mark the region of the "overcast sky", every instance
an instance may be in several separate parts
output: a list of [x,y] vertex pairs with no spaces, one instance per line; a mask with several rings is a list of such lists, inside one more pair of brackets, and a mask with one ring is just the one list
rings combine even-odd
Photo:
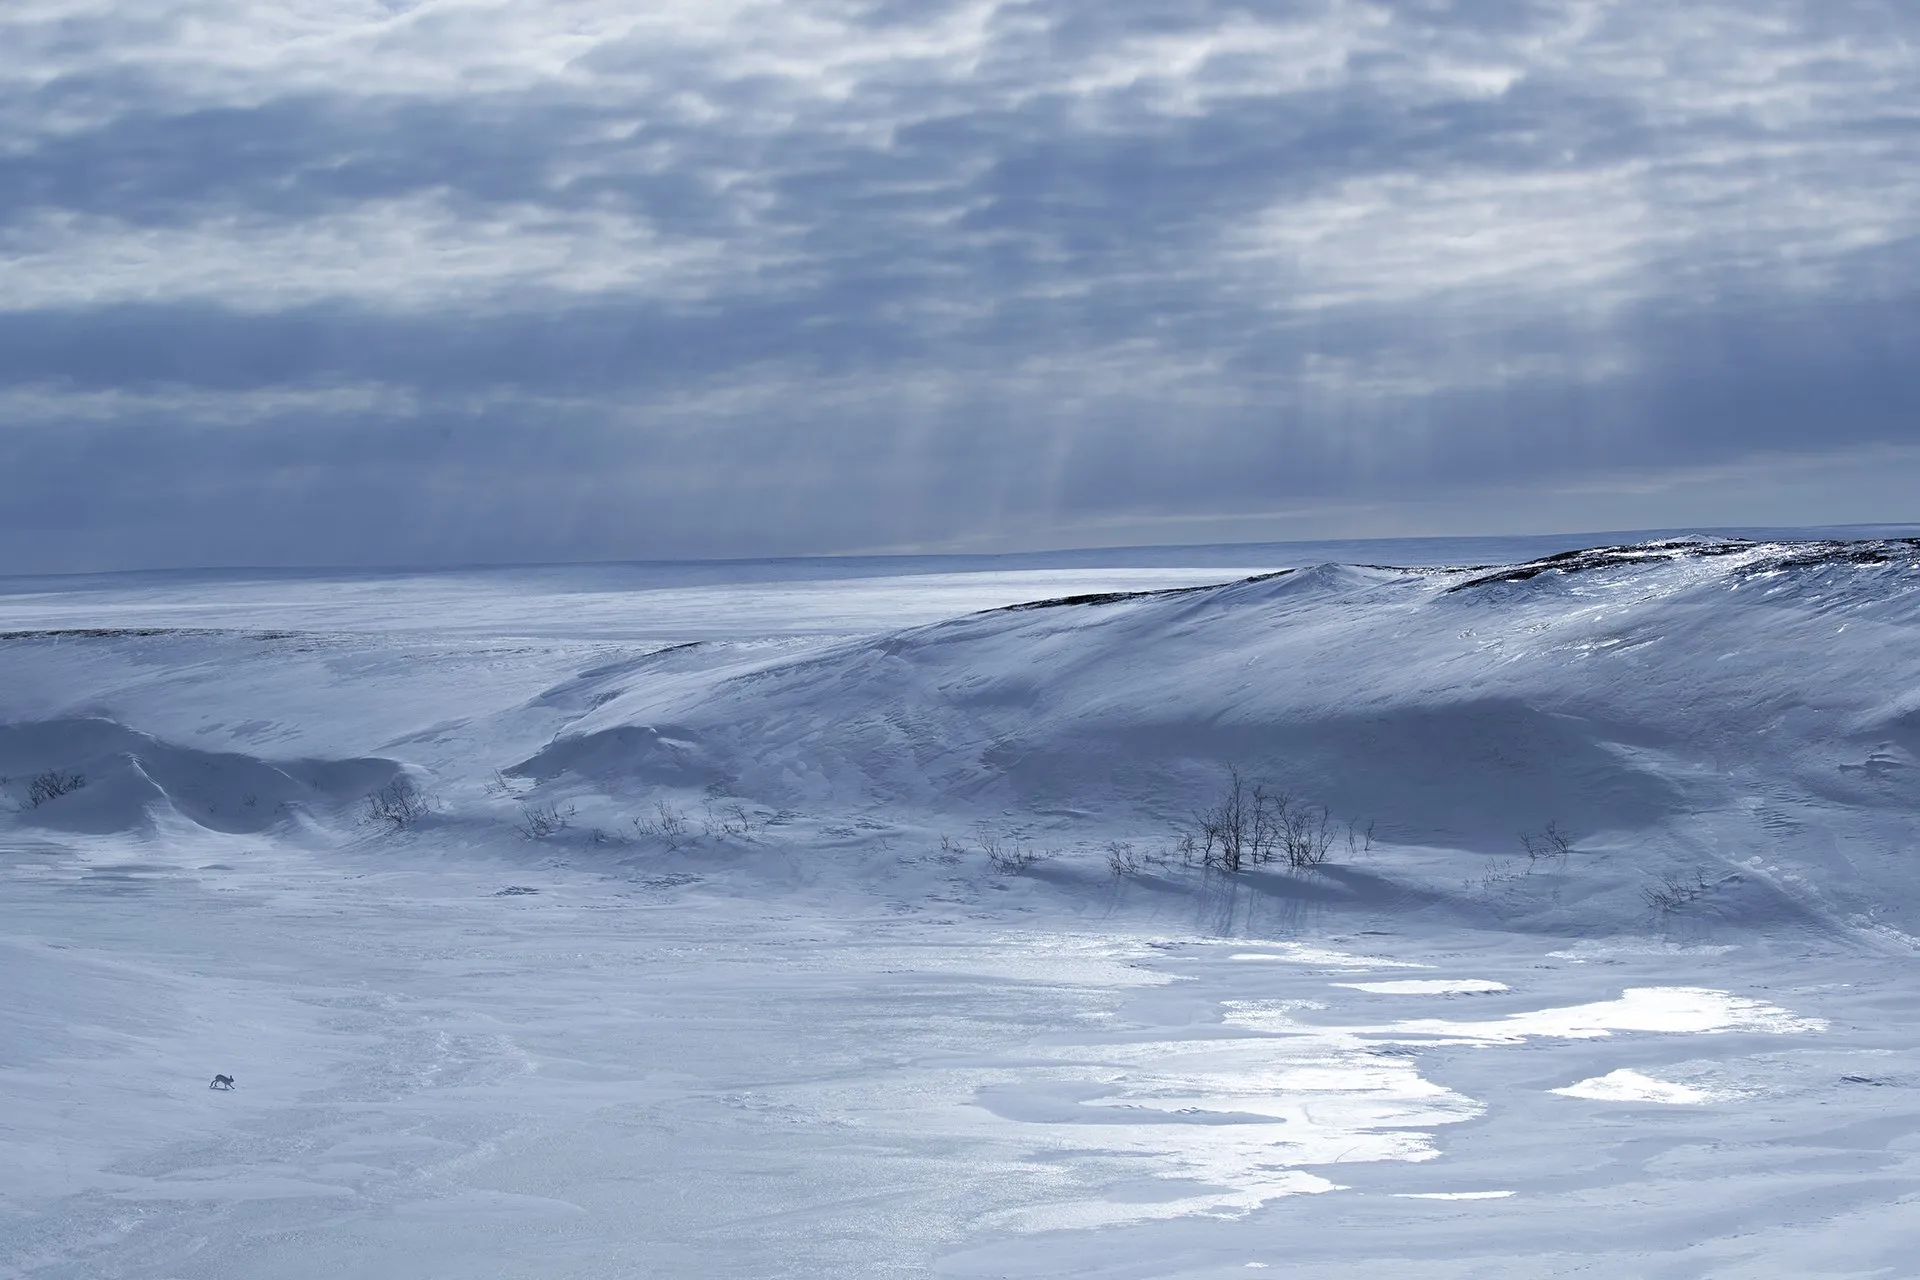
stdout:
[[1920,520],[1920,7],[1907,0],[858,0],[6,0],[0,12],[0,556],[16,571],[188,565],[460,563]]

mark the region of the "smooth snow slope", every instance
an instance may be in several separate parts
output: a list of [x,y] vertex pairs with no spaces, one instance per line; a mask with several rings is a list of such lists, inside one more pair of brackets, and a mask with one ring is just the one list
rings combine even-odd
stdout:
[[1676,542],[1524,574],[1317,567],[1208,589],[1017,608],[849,642],[822,653],[721,663],[683,651],[600,671],[574,691],[594,706],[515,770],[544,781],[605,787],[718,785],[773,807],[908,811],[959,824],[980,811],[1049,816],[1061,839],[1110,834],[1150,839],[1178,822],[1230,764],[1404,843],[1510,855],[1520,834],[1556,822],[1589,849],[1634,849],[1633,866],[1650,874],[1672,860],[1730,882],[1714,910],[1763,922],[1806,913],[1853,918],[1878,910],[1901,928],[1913,926],[1910,861],[1920,714],[1920,553],[1907,542],[1815,545]]
[[[1920,1235],[1914,858],[1920,811],[1920,545],[1662,541],[1489,569],[1310,567],[1241,580],[1259,562],[913,565],[910,571],[609,571],[37,581],[0,590],[0,893],[0,1277],[1214,1275],[1905,1276]],[[1166,855],[1231,763],[1357,825],[1321,870],[1213,876]],[[400,778],[417,784],[433,811],[404,829],[369,821],[365,799]],[[1553,824],[1574,841],[1565,857],[1526,858],[1519,838]],[[87,784],[31,806],[31,780],[52,769]],[[988,845],[1043,855],[1017,875],[990,866]]]

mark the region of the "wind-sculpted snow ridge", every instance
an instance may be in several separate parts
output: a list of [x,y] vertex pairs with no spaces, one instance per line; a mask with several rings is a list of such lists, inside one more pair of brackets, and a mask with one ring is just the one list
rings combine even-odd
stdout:
[[[1057,608],[1103,605],[1150,599],[1165,599],[1217,590],[1215,585],[1198,585],[1149,591],[1091,593],[1018,603],[1001,607],[991,612],[1008,612],[1015,613]],[[1292,568],[1241,578],[1242,583],[1256,583],[1279,578],[1295,572]]]
[[[1325,566],[1202,589],[1097,597],[1098,608],[1000,610],[683,679],[628,681],[519,767],[534,778],[579,777],[602,787],[717,785],[775,807],[895,810],[953,823],[977,812],[1061,815],[1061,838],[1166,838],[1233,766],[1397,842],[1501,857],[1518,853],[1520,835],[1552,823],[1590,848],[1637,849],[1649,867],[1702,877],[1728,911],[1785,919],[1871,905],[1871,887],[1902,878],[1920,790],[1920,547],[1913,543],[1742,543],[1687,540],[1602,549],[1489,573]],[[1520,591],[1551,573],[1557,589]]]
[[[1510,565],[1479,565],[1452,569],[1430,566],[1363,565],[1358,567],[1422,576],[1464,575],[1446,588],[1453,593],[1499,583],[1523,582],[1547,575],[1575,575],[1608,569],[1738,557],[1738,572],[1751,576],[1799,569],[1897,564],[1920,569],[1920,538],[1849,540],[1770,541],[1692,536],[1572,550]],[[1193,586],[1156,591],[1096,593],[1054,598],[1005,606],[1000,611],[1013,612],[1172,597],[1218,590],[1216,586]],[[1296,571],[1286,569],[1238,580],[1242,583],[1267,581]]]
[[[1323,565],[1190,589],[1241,568],[842,583],[614,591],[562,570],[463,594],[438,581],[112,587],[1,598],[0,734],[0,1275],[395,1275],[441,1280],[491,1275],[1206,1277],[1242,1273],[1451,1276],[1908,1274],[1920,1084],[1911,1068],[1920,986],[1889,954],[1920,955],[1920,581],[1909,544],[1672,542],[1484,570]],[[1170,846],[1233,767],[1365,836],[1311,869],[1222,872],[1184,863]],[[412,817],[400,780],[418,779],[433,812]]]
[[1738,557],[1740,571],[1748,575],[1833,566],[1894,564],[1920,569],[1920,538],[1843,541],[1771,542],[1693,537],[1565,552],[1516,565],[1480,568],[1470,579],[1452,584],[1449,591],[1462,591],[1494,583],[1524,581],[1549,573],[1568,575],[1625,566]]
[[[142,830],[176,816],[207,830],[235,834],[263,832],[313,812],[335,813],[391,783],[401,772],[394,760],[370,759],[270,761],[242,753],[207,751],[162,740],[107,718],[84,717],[31,723],[0,724],[0,779],[9,779],[8,792],[27,792],[18,819],[29,826],[65,832],[100,834]],[[57,786],[34,788],[36,777],[59,780]]]
[[264,641],[294,639],[301,638],[302,633],[290,631],[239,631],[221,628],[168,627],[81,627],[22,629],[0,631],[0,641],[36,641],[86,639],[140,639],[160,637],[218,637],[235,636]]

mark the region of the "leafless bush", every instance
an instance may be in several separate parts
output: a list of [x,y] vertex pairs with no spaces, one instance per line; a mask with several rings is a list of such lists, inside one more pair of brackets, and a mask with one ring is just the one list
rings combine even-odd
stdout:
[[1131,843],[1122,841],[1112,841],[1106,847],[1108,870],[1115,879],[1132,877],[1139,874],[1145,862],[1142,856]]
[[1664,914],[1682,909],[1706,894],[1712,887],[1705,878],[1704,873],[1696,870],[1692,881],[1672,874],[1665,874],[1658,881],[1643,888],[1642,895],[1647,904],[1655,910]]
[[1284,796],[1276,801],[1283,854],[1289,866],[1297,868],[1317,866],[1325,861],[1335,841],[1335,835],[1326,809],[1289,802]]
[[576,812],[575,807],[570,805],[562,811],[554,802],[535,804],[524,800],[520,805],[522,817],[515,827],[525,838],[532,840],[544,840],[568,828]]
[[654,815],[647,817],[637,817],[632,820],[636,829],[643,838],[664,843],[669,850],[678,850],[689,838],[685,817],[679,810],[664,800],[656,801]]
[[87,784],[84,774],[50,770],[34,776],[29,782],[28,793],[28,807],[33,808],[83,788]]
[[397,831],[406,829],[431,812],[431,803],[409,776],[401,774],[365,799],[367,821],[388,826]]
[[741,803],[729,801],[723,803],[710,795],[704,804],[703,832],[708,839],[752,840],[757,823],[753,814]]
[[1544,862],[1565,868],[1573,841],[1553,821],[1549,821],[1541,833],[1522,833],[1521,842],[1528,859],[1528,874]]
[[483,792],[490,797],[498,799],[516,798],[525,784],[516,779],[510,779],[501,771],[496,771],[488,781],[483,784]]
[[1248,783],[1236,768],[1231,768],[1226,792],[1215,805],[1194,815],[1200,834],[1200,860],[1202,864],[1236,874],[1246,866],[1270,861],[1281,840],[1275,802],[1285,803],[1283,798],[1270,795],[1264,783]]
[[1004,875],[1022,874],[1043,859],[1045,855],[1034,850],[1029,842],[1018,840],[1012,837],[992,834],[983,831],[979,837],[980,848],[987,858],[990,866],[995,872]]
[[[1261,782],[1249,782],[1237,768],[1230,768],[1225,790],[1214,806],[1195,812],[1191,829],[1183,832],[1177,845],[1183,860],[1234,874],[1248,867],[1280,860],[1295,868],[1314,867],[1325,861],[1337,837],[1326,808],[1301,803]],[[1357,842],[1351,827],[1348,834]]]
[[1374,824],[1370,821],[1364,829],[1358,827],[1355,822],[1350,821],[1346,824],[1345,839],[1346,852],[1349,862],[1370,854],[1373,848]]

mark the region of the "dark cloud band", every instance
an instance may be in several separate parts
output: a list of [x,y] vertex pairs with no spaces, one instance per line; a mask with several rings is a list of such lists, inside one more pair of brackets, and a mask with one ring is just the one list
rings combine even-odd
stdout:
[[[1231,515],[1246,532],[1319,533],[1313,513],[1406,504],[1439,529],[1474,529],[1490,486],[1580,491],[1557,519],[1615,526],[1690,522],[1685,501],[1645,519],[1660,474],[1739,477],[1751,459],[1874,457],[1881,473],[1914,441],[1920,202],[1920,81],[1906,57],[1920,20],[1895,4],[1411,3],[762,3],[439,6],[185,4],[144,24],[77,0],[0,13],[0,125],[0,414],[5,414],[4,547],[25,568],[205,559],[235,520],[273,530],[253,559],[363,561],[819,551],[903,544],[1125,536]],[[1795,504],[1788,485],[1750,523],[1844,518]],[[573,485],[609,510],[557,499]]]

